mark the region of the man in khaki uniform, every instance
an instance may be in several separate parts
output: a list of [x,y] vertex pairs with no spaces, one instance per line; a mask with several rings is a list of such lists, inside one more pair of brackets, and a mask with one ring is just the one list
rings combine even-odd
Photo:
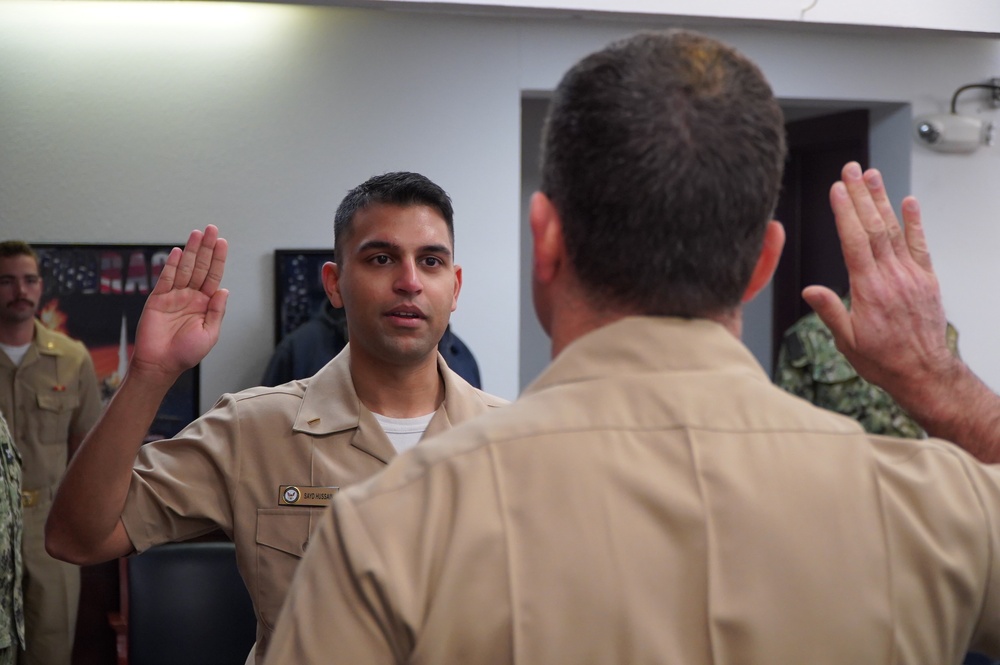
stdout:
[[393,173],[374,177],[348,193],[335,217],[335,262],[324,265],[324,284],[334,306],[346,308],[351,344],[313,377],[272,388],[261,387],[222,397],[216,406],[172,439],[139,445],[163,395],[180,373],[201,360],[216,341],[228,293],[219,287],[228,247],[214,226],[193,233],[183,251],[175,248],[145,306],[127,376],[98,425],[83,444],[60,487],[48,528],[48,547],[58,556],[78,563],[99,561],[221,528],[236,543],[238,564],[252,597],[258,619],[257,658],[261,660],[287,589],[324,507],[341,488],[371,475],[426,434],[436,433],[505,403],[470,386],[447,366],[436,348],[458,299],[462,271],[453,261],[452,205],[444,190],[417,173]]
[[958,663],[969,646],[1000,654],[1000,473],[940,439],[918,441],[869,435],[855,422],[778,389],[740,341],[742,305],[768,283],[785,241],[781,224],[769,220],[778,196],[785,153],[781,111],[760,71],[737,52],[707,37],[688,32],[646,33],[613,44],[575,64],[556,89],[544,135],[541,191],[531,199],[534,303],[541,323],[552,339],[553,362],[513,405],[471,421],[400,457],[376,476],[339,494],[314,534],[281,614],[266,663],[408,663],[519,664],[656,663],[772,665],[798,663]]
[[79,567],[51,558],[44,549],[44,528],[56,487],[67,467],[67,461],[101,413],[101,398],[92,360],[83,344],[44,326],[34,317],[44,288],[33,248],[21,241],[0,242],[0,355],[0,412],[4,413],[23,461],[23,490],[22,495],[24,526],[23,547],[26,648],[19,654],[19,662],[28,665],[69,665],[71,658],[80,589]]

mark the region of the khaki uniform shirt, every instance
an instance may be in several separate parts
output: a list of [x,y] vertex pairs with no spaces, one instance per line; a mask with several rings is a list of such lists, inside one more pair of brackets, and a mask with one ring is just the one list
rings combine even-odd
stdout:
[[57,332],[47,329],[36,319],[34,340],[19,365],[15,366],[6,353],[0,352],[0,413],[4,414],[22,458],[23,466],[23,485],[25,490],[52,493],[65,472],[68,459],[68,442],[71,437],[83,437],[96,422],[102,410],[102,403],[91,356],[83,344]]
[[709,321],[628,317],[585,336],[567,347],[513,405],[459,427],[399,457],[385,472],[338,495],[318,528],[289,596],[266,663],[552,664],[626,663],[780,665],[796,664],[938,665],[960,662],[967,649],[1000,653],[1000,473],[941,440],[909,440],[867,435],[855,421],[816,407],[773,386],[750,352],[722,327]]
[[0,654],[9,649],[16,652],[17,645],[24,646],[24,621],[22,580],[23,570],[21,542],[23,531],[21,499],[21,470],[19,456],[4,419],[0,413]]
[[[215,406],[172,439],[145,444],[138,453],[122,519],[133,545],[140,552],[163,542],[183,540],[221,528],[236,544],[238,565],[249,590],[258,619],[257,652],[261,659],[289,585],[330,494],[379,471],[397,454],[372,413],[360,403],[350,375],[349,346],[311,378],[271,388],[261,387],[222,397]],[[437,366],[445,384],[445,399],[428,426],[426,436],[442,431],[506,402],[475,389],[448,368],[439,354]]]

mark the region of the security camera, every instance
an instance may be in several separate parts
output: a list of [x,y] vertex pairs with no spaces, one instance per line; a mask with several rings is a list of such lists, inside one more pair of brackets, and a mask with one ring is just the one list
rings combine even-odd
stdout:
[[914,126],[917,139],[927,147],[936,151],[955,153],[968,153],[974,151],[981,145],[990,143],[992,126],[977,118],[953,114],[934,114],[922,116],[915,119]]

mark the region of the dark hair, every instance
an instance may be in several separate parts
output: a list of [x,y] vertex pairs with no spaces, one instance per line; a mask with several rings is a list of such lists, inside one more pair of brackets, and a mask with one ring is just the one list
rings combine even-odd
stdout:
[[38,256],[32,247],[26,242],[19,240],[10,240],[0,242],[0,258],[7,258],[19,256],[28,256],[35,260],[36,264],[38,263]]
[[738,306],[761,249],[764,231],[777,202],[785,154],[783,115],[760,69],[735,50],[706,36],[686,31],[644,32],[614,43],[580,61],[560,80],[546,121],[542,150],[542,189],[560,214],[569,259],[580,282],[592,295],[594,304],[630,309],[644,314],[696,317],[722,313]]
[[334,221],[334,260],[339,263],[341,259],[340,253],[341,241],[350,232],[354,217],[357,212],[375,204],[387,204],[407,207],[421,205],[435,209],[447,224],[450,241],[454,244],[453,210],[450,197],[442,188],[421,174],[410,172],[391,172],[369,178],[365,182],[349,191],[337,208]]

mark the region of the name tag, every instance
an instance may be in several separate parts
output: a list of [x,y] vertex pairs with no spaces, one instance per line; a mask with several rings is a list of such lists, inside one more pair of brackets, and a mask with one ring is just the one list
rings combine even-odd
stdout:
[[330,504],[334,495],[339,491],[339,487],[313,486],[279,485],[279,505],[298,506],[326,506]]

